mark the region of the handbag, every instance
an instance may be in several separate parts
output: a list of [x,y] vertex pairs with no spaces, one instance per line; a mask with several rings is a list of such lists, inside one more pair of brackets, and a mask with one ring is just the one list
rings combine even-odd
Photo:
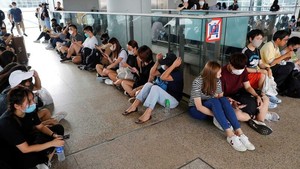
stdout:
[[159,86],[161,88],[166,91],[167,89],[167,84],[169,84],[165,81],[161,80],[160,76],[159,78],[158,76],[154,82],[154,84]]
[[130,80],[134,80],[134,75],[133,75],[128,67],[122,67],[118,69],[117,70],[117,78],[119,79]]
[[277,89],[277,85],[275,81],[274,82],[274,77],[272,76],[273,77],[268,77],[268,75],[265,79],[265,81],[262,88],[262,92],[266,94],[267,95],[272,96],[276,96],[278,93],[276,89]]

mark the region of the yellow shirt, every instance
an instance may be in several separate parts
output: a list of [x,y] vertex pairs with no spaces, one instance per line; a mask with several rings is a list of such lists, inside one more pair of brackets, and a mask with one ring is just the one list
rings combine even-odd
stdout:
[[271,67],[270,64],[277,58],[281,56],[280,52],[278,47],[275,47],[274,43],[272,42],[274,41],[270,41],[263,45],[263,46],[260,50],[261,59],[265,66],[266,65],[267,67]]

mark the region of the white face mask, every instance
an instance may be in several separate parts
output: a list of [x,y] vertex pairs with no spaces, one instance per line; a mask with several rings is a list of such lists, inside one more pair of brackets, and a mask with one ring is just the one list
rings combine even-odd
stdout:
[[72,30],[71,30],[69,30],[69,34],[71,34],[72,36],[73,32]]
[[130,55],[134,55],[134,52],[132,51],[128,51],[129,56]]
[[232,72],[232,74],[239,75],[241,75],[243,73],[244,69],[233,69]]
[[113,44],[110,48],[110,49],[113,53],[116,49],[116,46],[114,45]]
[[202,6],[204,5],[204,1],[199,1],[199,5]]
[[258,48],[261,44],[262,42],[262,40],[259,40],[253,39],[252,43],[254,47]]

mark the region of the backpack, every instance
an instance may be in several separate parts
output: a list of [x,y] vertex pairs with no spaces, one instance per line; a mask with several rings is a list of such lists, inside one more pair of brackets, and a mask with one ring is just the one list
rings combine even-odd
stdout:
[[88,70],[89,71],[94,70],[96,65],[99,64],[102,57],[102,56],[101,52],[95,49],[85,48],[83,48],[81,52],[82,62],[81,64],[85,66],[81,66],[80,69],[84,70]]
[[0,11],[0,19],[1,21],[5,20],[5,14],[1,9]]
[[283,94],[290,97],[296,98],[300,98],[300,72],[294,70],[291,74],[292,75],[288,77],[286,84],[287,84],[287,88]]

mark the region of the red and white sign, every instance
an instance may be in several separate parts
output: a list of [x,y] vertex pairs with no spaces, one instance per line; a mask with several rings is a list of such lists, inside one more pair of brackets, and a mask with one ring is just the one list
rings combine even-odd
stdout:
[[206,29],[206,42],[212,42],[219,41],[221,38],[222,23],[222,19],[220,18],[213,18],[208,24],[207,22]]

